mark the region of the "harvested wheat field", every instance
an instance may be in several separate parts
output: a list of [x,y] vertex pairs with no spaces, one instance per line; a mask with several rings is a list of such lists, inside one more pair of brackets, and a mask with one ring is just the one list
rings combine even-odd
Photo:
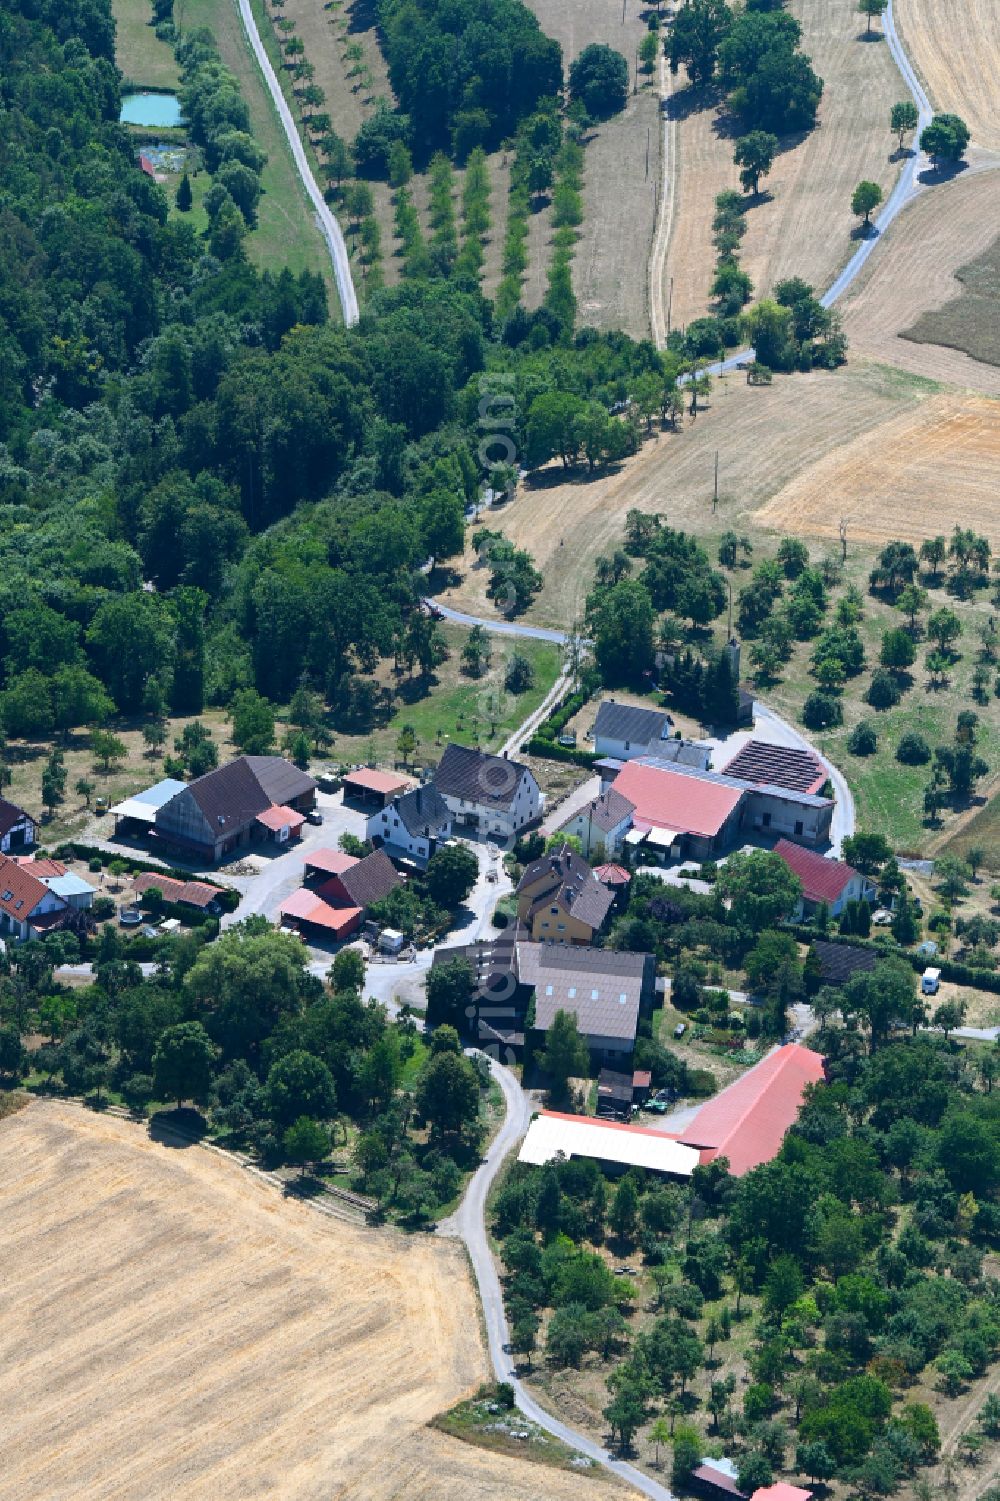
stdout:
[[[579,1477],[489,1455],[426,1429],[426,1422],[486,1377],[476,1303],[461,1248],[429,1237],[409,1239],[330,1221],[301,1204],[289,1203],[222,1156],[196,1147],[175,1149],[153,1142],[139,1126],[58,1104],[38,1102],[0,1124],[0,1250],[4,1271],[4,1316],[0,1324],[0,1409],[4,1413],[3,1501],[174,1501],[241,1501],[254,1496],[314,1501],[385,1501],[405,1494],[407,1501],[536,1501],[579,1497]],[[586,1482],[594,1501],[620,1491],[595,1480]]]
[[[589,131],[584,168],[584,215],[572,269],[580,323],[603,329],[621,329],[638,339],[648,337],[647,264],[654,228],[657,180],[660,173],[658,106],[654,75],[640,75],[640,92],[630,95],[623,113]],[[588,43],[606,43],[626,56],[633,81],[637,47],[647,32],[642,5],[615,0],[527,0],[543,31],[561,44],[565,71]],[[525,295],[528,306],[540,300],[546,285],[533,274]],[[535,273],[538,258],[533,247],[530,260]],[[648,177],[646,169],[647,139],[649,144]],[[547,270],[548,256],[539,269]]]
[[1000,542],[1000,519],[995,502],[1000,474],[1000,401],[971,395],[936,395],[828,454],[785,487],[754,515],[757,523],[780,532],[836,538],[840,517],[847,516],[851,540],[881,544],[895,538],[916,542],[959,525],[989,536],[995,548]]
[[974,360],[960,350],[901,337],[924,315],[958,299],[964,290],[955,272],[990,249],[1000,223],[1000,170],[968,173],[922,192],[893,224],[884,247],[872,257],[839,305],[853,355],[869,355],[916,374],[1000,396],[1000,368]]
[[1000,103],[997,84],[1000,79],[1000,10],[994,0],[895,0],[894,15],[901,41],[925,85],[935,110],[957,113],[969,124],[974,144],[1000,150]]
[[[591,478],[579,470],[566,477],[560,464],[550,465],[520,489],[513,502],[491,513],[487,525],[500,529],[532,554],[544,577],[543,589],[526,615],[532,623],[564,628],[580,616],[592,579],[593,560],[620,543],[628,509],[662,513],[669,523],[713,538],[729,527],[746,528],[755,510],[831,451],[925,400],[928,385],[882,366],[853,362],[839,372],[778,377],[771,387],[748,388],[741,373],[715,381],[710,406],[694,419],[684,418],[677,433],[666,432],[646,442],[638,455]],[[449,604],[489,617],[495,611],[485,595],[489,572],[477,566],[471,547],[466,554],[462,584],[443,596]],[[718,448],[720,503],[716,513],[712,509],[714,455]]]
[[[861,41],[864,24],[854,0],[793,0],[788,8],[802,24],[802,46],[825,84],[816,128],[794,147],[781,153],[762,185],[767,197],[747,209],[748,230],[742,244],[741,265],[751,276],[757,296],[766,293],[778,280],[798,274],[820,291],[826,288],[857,247],[851,233],[857,222],[850,210],[851,191],[862,178],[877,181],[887,196],[899,171],[888,126],[890,105],[906,93],[884,40]],[[666,259],[665,278],[673,277],[672,325],[679,328],[707,312],[715,258],[711,227],[714,199],[720,190],[739,187],[738,172],[732,161],[734,138],[722,133],[715,108],[685,88],[683,69],[675,79],[671,108],[676,118],[677,162],[673,229]]]

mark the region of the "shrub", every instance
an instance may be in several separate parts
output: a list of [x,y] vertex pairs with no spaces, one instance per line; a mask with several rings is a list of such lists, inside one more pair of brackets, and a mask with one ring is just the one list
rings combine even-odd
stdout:
[[862,720],[858,723],[851,732],[847,742],[849,751],[854,755],[863,756],[871,755],[877,751],[877,733],[871,722]]
[[909,732],[902,737],[896,751],[896,759],[904,764],[913,765],[920,765],[925,764],[930,760],[931,750],[927,740],[917,732]]
[[833,694],[814,690],[807,698],[802,708],[802,720],[807,727],[813,729],[827,728],[841,724],[843,719],[843,711],[840,699]]
[[881,667],[873,675],[866,697],[868,703],[873,707],[879,710],[884,710],[892,707],[899,703],[901,695],[900,687],[893,675]]

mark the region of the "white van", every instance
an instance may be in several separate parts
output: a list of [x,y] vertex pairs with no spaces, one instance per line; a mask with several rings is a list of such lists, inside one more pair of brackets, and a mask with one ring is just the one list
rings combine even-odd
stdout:
[[932,996],[937,994],[939,989],[941,972],[939,968],[927,968],[923,973],[921,980],[921,990],[924,995]]

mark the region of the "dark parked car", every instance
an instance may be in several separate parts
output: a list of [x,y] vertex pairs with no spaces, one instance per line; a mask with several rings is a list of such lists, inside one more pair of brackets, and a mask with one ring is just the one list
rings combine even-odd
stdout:
[[323,824],[323,815],[318,809],[310,809],[305,816],[307,821],[310,825],[319,826]]

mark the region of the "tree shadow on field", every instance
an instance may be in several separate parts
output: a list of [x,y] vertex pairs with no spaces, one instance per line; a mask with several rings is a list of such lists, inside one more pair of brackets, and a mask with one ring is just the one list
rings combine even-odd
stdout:
[[917,174],[917,181],[924,186],[933,186],[945,183],[953,179],[968,170],[969,163],[964,160],[960,161],[934,164]]
[[665,113],[668,119],[675,120],[684,120],[692,115],[717,106],[725,99],[725,92],[716,84],[698,84],[688,83],[682,88],[672,93],[666,103]]
[[873,222],[859,224],[851,230],[850,237],[853,241],[873,240],[879,238],[879,231],[877,227]]
[[591,472],[585,465],[573,465],[568,468],[552,465],[527,476],[523,483],[525,491],[544,490],[570,484],[583,485],[620,474],[623,466],[621,460],[608,463],[600,465]]
[[349,20],[348,30],[349,34],[362,33],[372,31],[377,27],[377,17],[375,0],[354,0],[347,8]]
[[186,1149],[198,1143],[207,1132],[207,1122],[198,1110],[182,1107],[157,1111],[150,1119],[148,1131],[151,1140],[171,1149]]
[[874,29],[870,31],[865,30],[859,31],[856,35],[855,40],[859,42],[871,44],[881,42],[885,40],[884,33]]

